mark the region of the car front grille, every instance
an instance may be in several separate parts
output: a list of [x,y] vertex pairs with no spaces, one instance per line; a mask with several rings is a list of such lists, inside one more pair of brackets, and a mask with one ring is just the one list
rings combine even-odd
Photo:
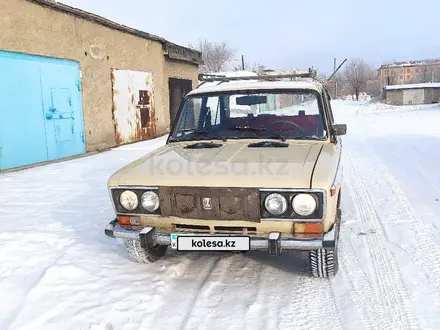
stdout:
[[161,215],[168,217],[176,217],[192,219],[219,220],[228,220],[260,222],[260,202],[258,189],[252,188],[217,188],[195,187],[160,187],[159,191],[159,195],[161,203]]

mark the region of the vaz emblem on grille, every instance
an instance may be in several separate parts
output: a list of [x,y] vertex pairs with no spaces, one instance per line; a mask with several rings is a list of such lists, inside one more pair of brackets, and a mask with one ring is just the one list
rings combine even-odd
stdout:
[[212,210],[213,206],[212,205],[212,199],[208,197],[205,197],[202,199],[203,207],[206,210]]

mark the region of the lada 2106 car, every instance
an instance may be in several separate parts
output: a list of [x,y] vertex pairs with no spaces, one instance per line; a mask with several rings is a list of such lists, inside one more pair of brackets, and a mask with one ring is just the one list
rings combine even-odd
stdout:
[[315,71],[309,70],[304,73],[234,77],[200,75],[201,85],[186,95],[182,101],[165,145],[120,169],[109,178],[108,187],[116,215],[105,229],[106,235],[123,239],[130,257],[136,262],[149,263],[164,257],[168,248],[184,251],[241,251],[260,250],[276,256],[283,252],[296,251],[308,251],[311,273],[315,277],[332,277],[338,271],[338,243],[341,220],[341,135],[346,134],[346,125],[335,123],[328,93],[324,84],[317,79]]

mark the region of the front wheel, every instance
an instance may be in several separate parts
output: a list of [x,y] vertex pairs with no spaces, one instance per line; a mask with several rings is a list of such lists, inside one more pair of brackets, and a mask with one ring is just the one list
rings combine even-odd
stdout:
[[321,277],[326,278],[335,276],[338,270],[338,254],[337,247],[333,250],[322,249],[314,250],[309,252],[309,257],[311,270],[314,277]]
[[166,253],[168,246],[166,245],[157,245],[151,248],[146,249],[142,247],[140,241],[136,240],[128,239],[124,240],[127,251],[129,255],[132,260],[138,263],[152,263],[162,258]]
[[336,235],[334,245],[334,249],[322,249],[314,250],[309,252],[309,258],[311,270],[314,277],[322,277],[326,278],[335,276],[338,271],[338,244],[340,231],[341,217],[341,210],[339,207],[337,210],[335,222],[336,228]]

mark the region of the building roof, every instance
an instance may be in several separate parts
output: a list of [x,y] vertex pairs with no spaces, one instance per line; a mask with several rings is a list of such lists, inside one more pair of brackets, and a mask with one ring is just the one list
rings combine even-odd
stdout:
[[191,95],[207,93],[224,92],[230,91],[251,90],[268,89],[266,90],[287,89],[307,89],[312,90],[321,91],[322,85],[316,82],[307,80],[291,81],[265,81],[251,80],[241,81],[236,81],[224,82],[220,84],[217,82],[204,84],[198,88],[195,89],[187,95]]
[[418,60],[406,61],[394,62],[389,64],[385,64],[381,65],[380,69],[390,68],[401,67],[416,66],[435,65],[435,64],[440,65],[440,59],[426,59],[424,60]]
[[202,63],[201,53],[193,49],[175,44],[161,37],[150,34],[146,32],[135,29],[115,22],[95,14],[57,2],[53,0],[26,0],[52,9],[58,11],[78,17],[88,21],[102,25],[106,27],[133,35],[142,38],[158,42],[162,44],[165,51],[165,55],[172,59],[198,64]]
[[386,90],[396,90],[411,89],[415,89],[434,88],[440,88],[440,83],[422,83],[418,84],[414,84],[394,85],[388,85],[383,88]]

